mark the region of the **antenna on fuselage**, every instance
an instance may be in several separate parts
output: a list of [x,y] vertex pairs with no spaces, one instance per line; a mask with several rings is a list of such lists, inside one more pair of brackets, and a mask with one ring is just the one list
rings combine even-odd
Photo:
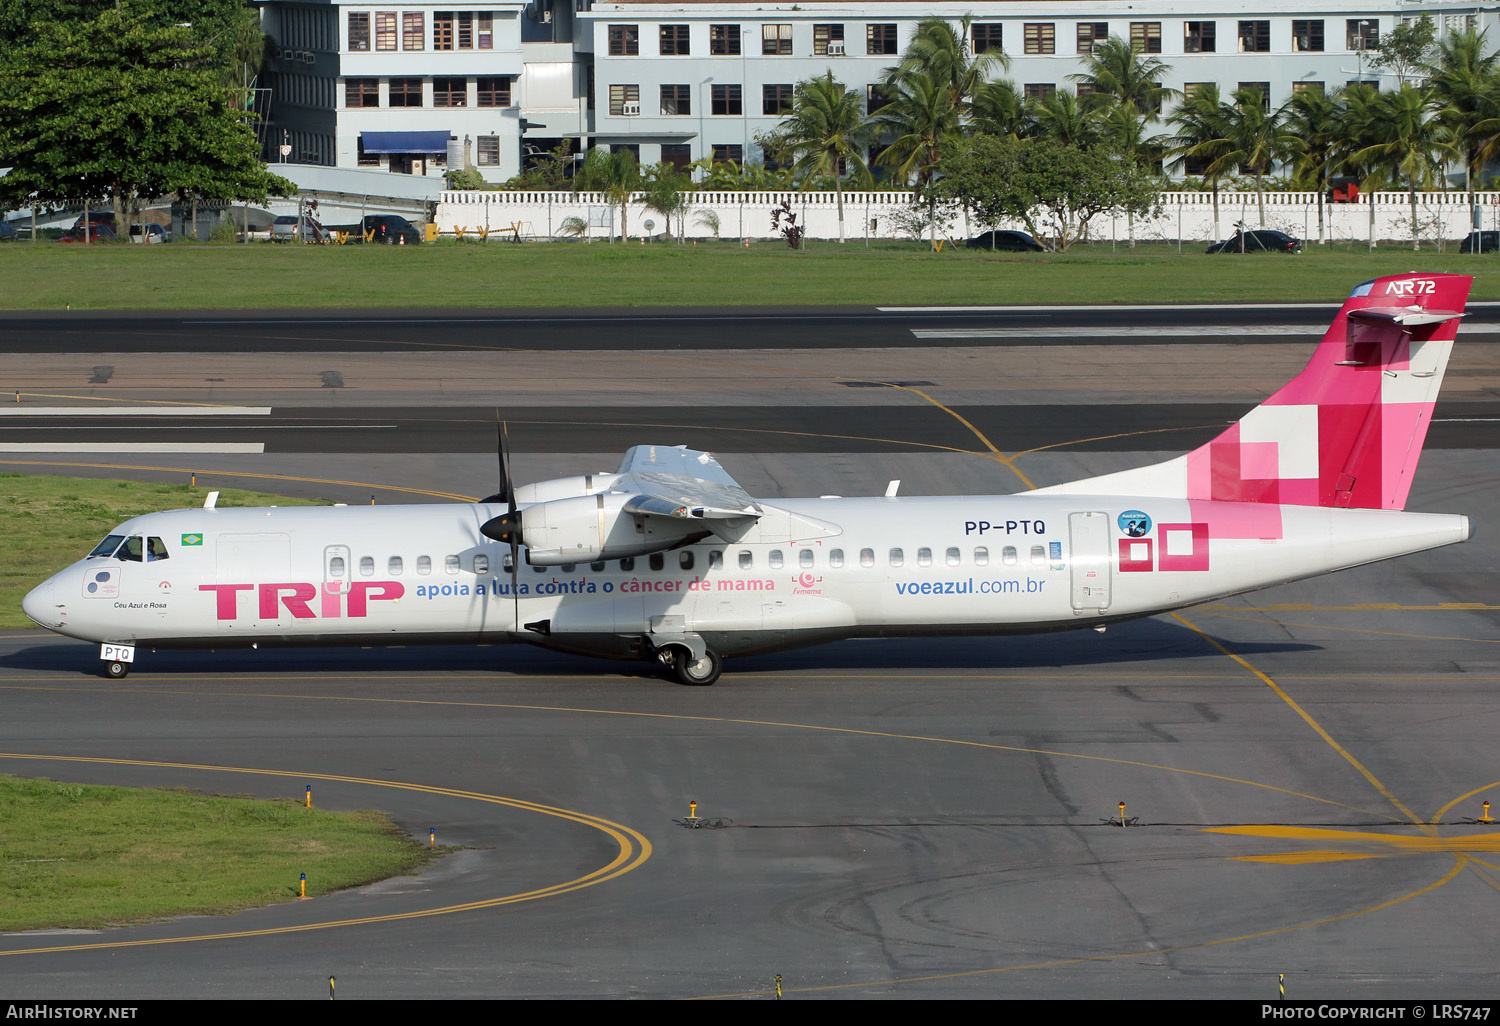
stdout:
[[203,508],[211,510],[216,508],[216,505],[220,492],[216,490],[208,493],[204,502]]

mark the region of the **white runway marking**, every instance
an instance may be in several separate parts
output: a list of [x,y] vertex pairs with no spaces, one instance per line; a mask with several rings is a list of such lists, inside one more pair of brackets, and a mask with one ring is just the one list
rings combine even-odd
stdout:
[[74,443],[52,442],[26,443],[0,442],[0,453],[71,453],[242,454],[263,454],[265,443],[125,442],[82,442]]
[[87,406],[41,407],[18,404],[0,405],[0,416],[43,417],[161,416],[182,417],[205,416],[268,416],[271,412],[271,407],[207,406]]
[[1160,337],[1222,336],[1249,339],[1270,336],[1320,336],[1327,330],[1325,325],[1170,325],[1160,326],[1106,327],[1102,326],[1072,327],[1049,326],[934,329],[912,329],[912,334],[919,339],[1009,338],[1019,339],[1058,338],[1121,338],[1144,339]]

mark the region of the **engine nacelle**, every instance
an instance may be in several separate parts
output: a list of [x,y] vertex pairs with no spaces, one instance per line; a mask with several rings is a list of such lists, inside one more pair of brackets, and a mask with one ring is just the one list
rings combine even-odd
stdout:
[[534,565],[563,565],[641,555],[666,549],[684,540],[705,533],[700,521],[653,516],[638,516],[623,509],[624,504],[635,496],[627,493],[603,493],[590,496],[576,495],[530,505],[521,511],[522,538],[527,548],[527,561]]
[[608,490],[619,475],[611,473],[604,473],[549,480],[517,487],[515,491],[515,502],[524,504],[548,502],[563,498],[594,495]]

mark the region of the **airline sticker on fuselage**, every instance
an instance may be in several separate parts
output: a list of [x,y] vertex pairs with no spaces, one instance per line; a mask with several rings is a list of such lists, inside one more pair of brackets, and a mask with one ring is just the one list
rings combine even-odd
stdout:
[[200,533],[181,534],[181,544],[184,546],[201,546],[203,542],[203,537]]
[[1138,510],[1128,510],[1119,514],[1117,521],[1119,528],[1127,537],[1136,538],[1143,537],[1149,532],[1152,525],[1152,519],[1145,513]]

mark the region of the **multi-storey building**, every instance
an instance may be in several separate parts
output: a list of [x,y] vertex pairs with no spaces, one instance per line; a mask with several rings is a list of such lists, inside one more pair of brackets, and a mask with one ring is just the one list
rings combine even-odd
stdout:
[[[1395,85],[1390,71],[1374,67],[1372,50],[1398,23],[1429,15],[1443,34],[1474,26],[1500,45],[1495,6],[1395,0],[1101,0],[1083,11],[1058,0],[916,3],[905,0],[775,0],[545,0],[387,9],[339,0],[266,0],[266,29],[277,40],[270,145],[289,140],[295,161],[437,174],[452,154],[496,182],[514,175],[525,157],[572,139],[578,151],[597,145],[634,148],[642,163],[761,158],[756,136],[777,126],[797,83],[830,70],[875,110],[883,101],[879,87],[922,19],[939,14],[958,24],[967,16],[973,49],[1002,48],[1010,60],[1006,76],[1028,96],[1081,88],[1076,79],[1095,43],[1116,35],[1168,65],[1164,85],[1180,90],[1211,81],[1226,95],[1243,86],[1258,88],[1273,106],[1300,90],[1331,90],[1356,80]],[[444,133],[453,146],[432,149]]]

